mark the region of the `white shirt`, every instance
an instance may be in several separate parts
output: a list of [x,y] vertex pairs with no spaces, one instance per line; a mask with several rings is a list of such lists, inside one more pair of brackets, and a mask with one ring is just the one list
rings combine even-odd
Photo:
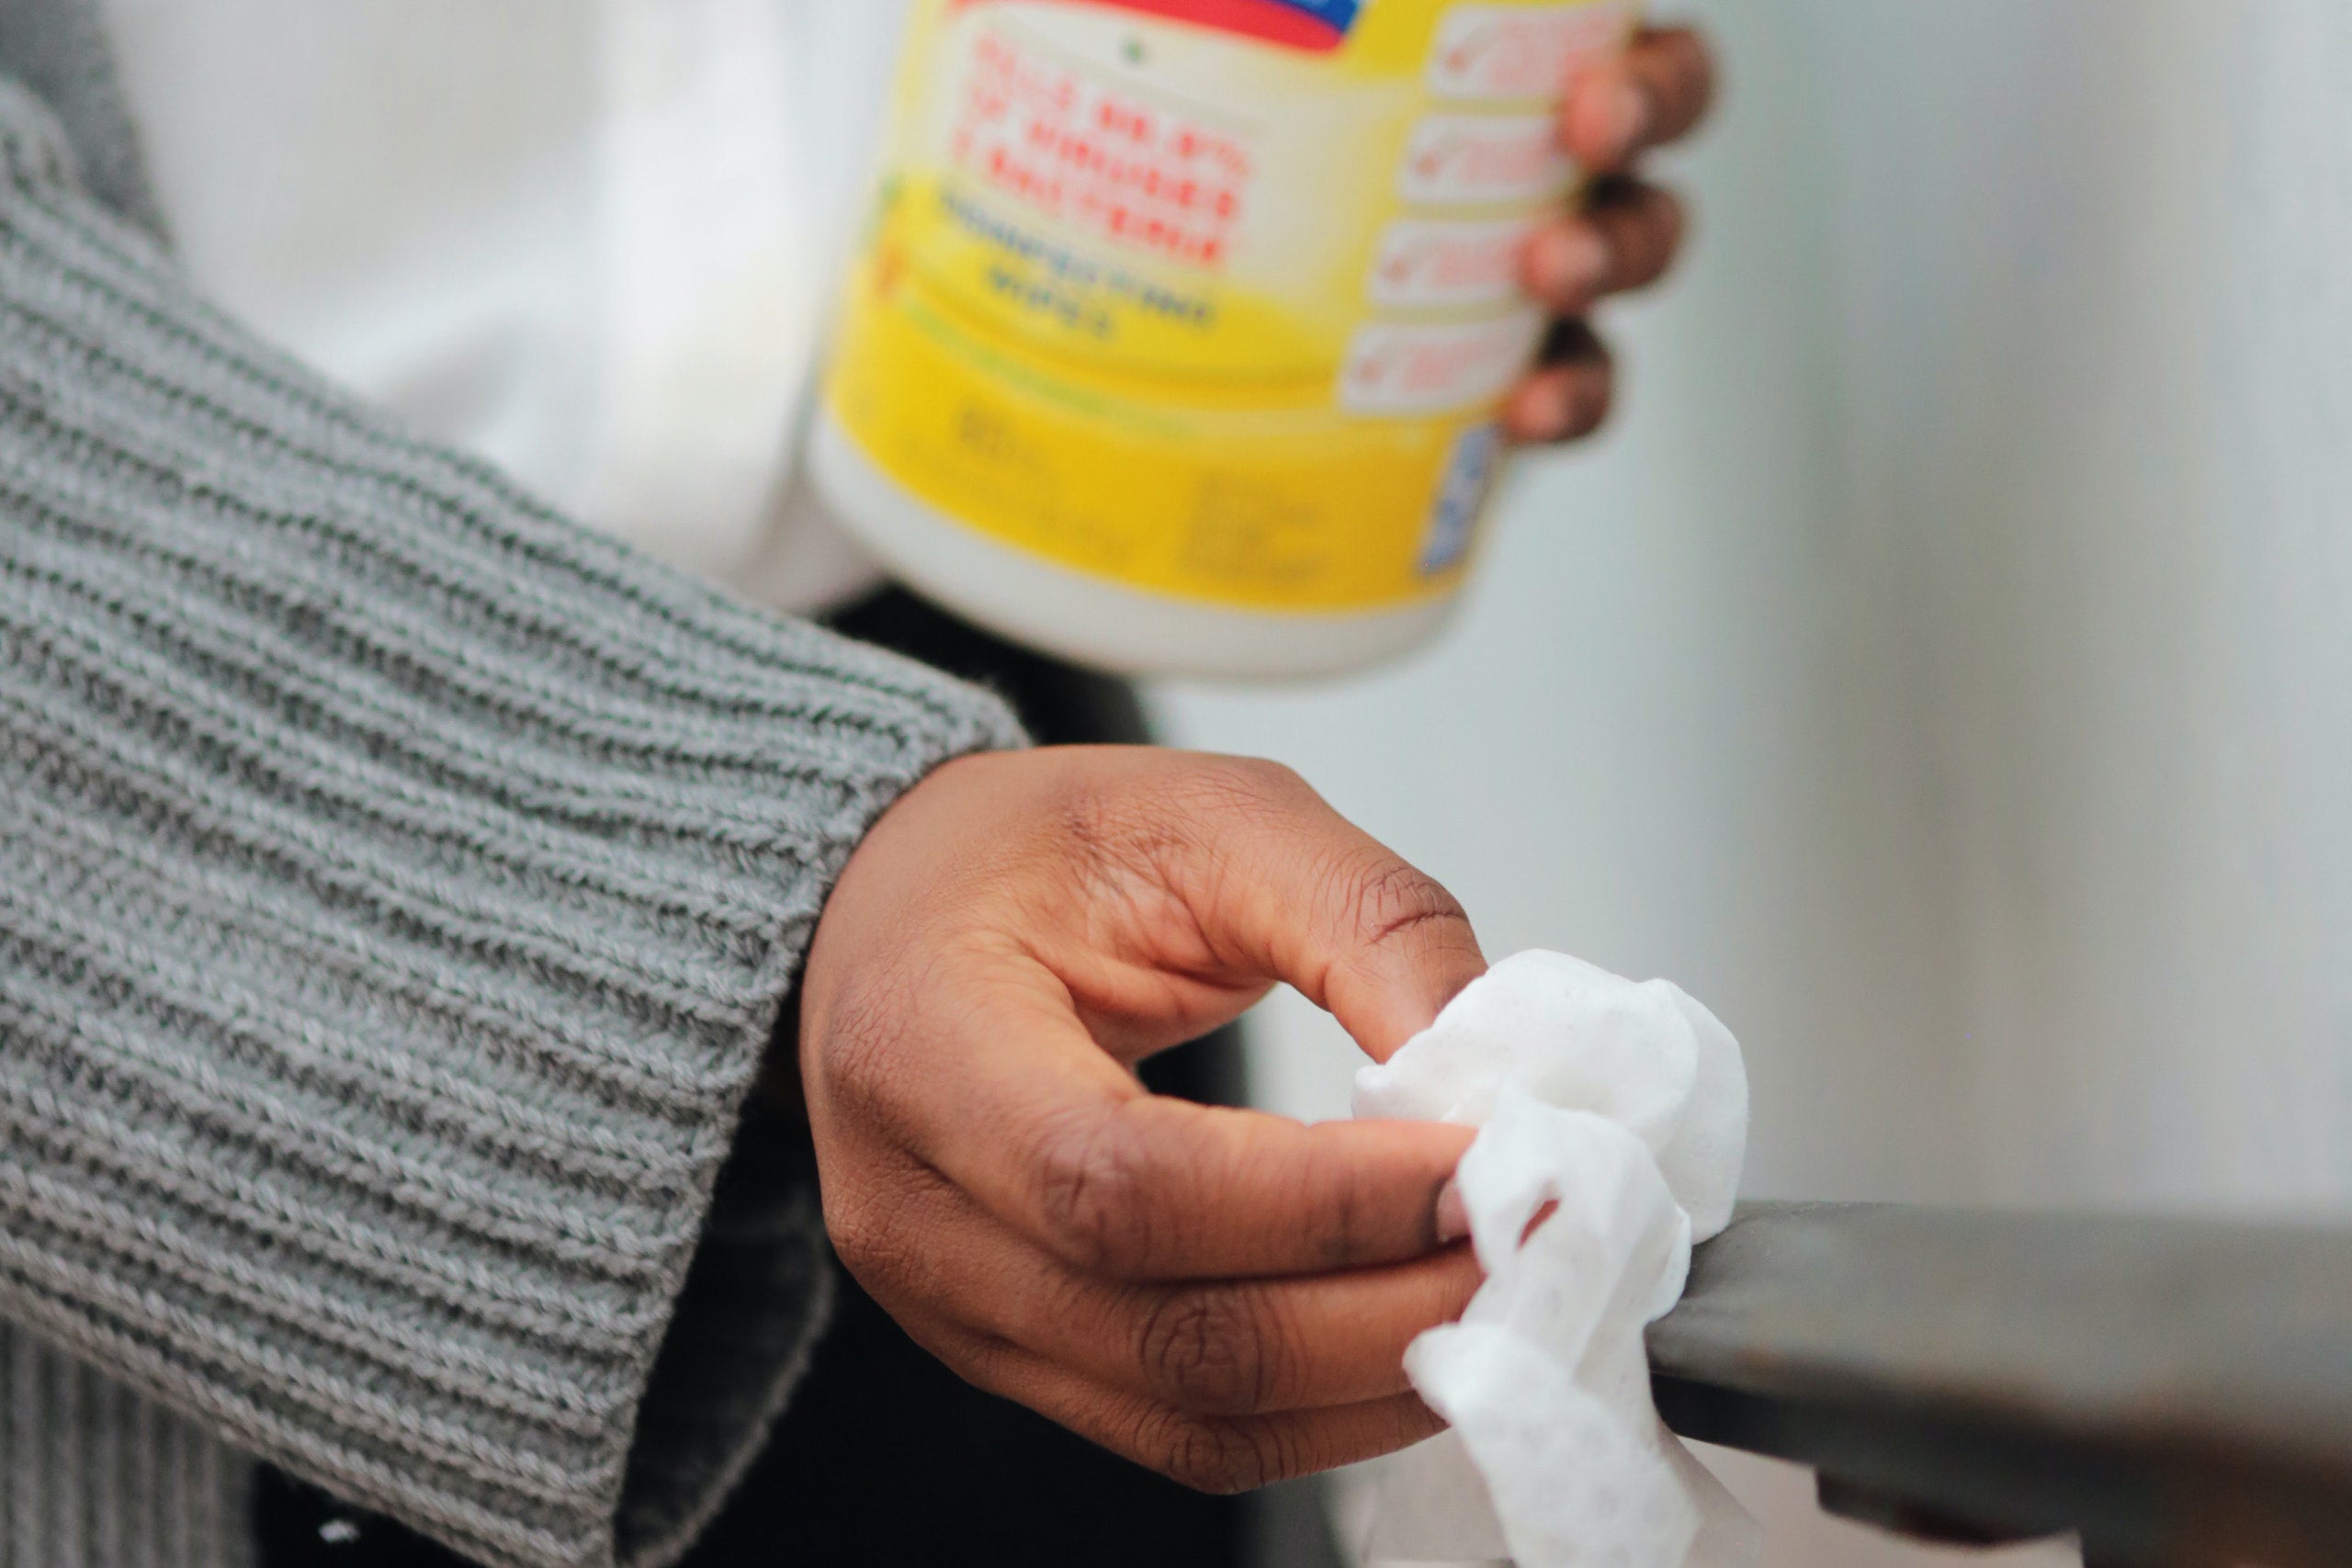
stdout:
[[265,335],[435,437],[488,457],[566,510],[676,563],[793,609],[835,603],[877,580],[795,479],[793,457],[826,324],[835,269],[862,201],[905,6],[894,0],[103,0],[165,215],[197,286]]

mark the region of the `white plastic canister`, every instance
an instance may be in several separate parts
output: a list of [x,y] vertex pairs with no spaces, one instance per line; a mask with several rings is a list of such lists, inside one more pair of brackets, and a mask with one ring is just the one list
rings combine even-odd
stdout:
[[1009,635],[1107,670],[1259,676],[1336,672],[1407,649],[1433,632],[1463,581],[1505,449],[1495,423],[1502,394],[1531,360],[1545,323],[1517,288],[1517,258],[1528,232],[1570,193],[1575,175],[1554,139],[1555,98],[1581,60],[1622,46],[1634,9],[1623,0],[922,0],[911,21],[879,188],[851,272],[813,438],[812,469],[828,500],[866,545],[914,587]]

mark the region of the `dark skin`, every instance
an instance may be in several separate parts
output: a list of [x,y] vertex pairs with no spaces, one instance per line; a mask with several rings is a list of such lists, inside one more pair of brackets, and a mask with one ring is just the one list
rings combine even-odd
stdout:
[[1521,259],[1522,282],[1529,295],[1558,319],[1548,358],[1513,388],[1504,411],[1505,428],[1516,440],[1533,443],[1573,440],[1593,433],[1607,416],[1614,374],[1607,348],[1586,322],[1594,306],[1610,296],[1645,288],[1667,274],[1679,252],[1686,227],[1682,205],[1671,193],[1639,177],[1645,152],[1684,137],[1704,118],[1713,96],[1713,70],[1702,39],[1689,28],[1664,28],[1640,31],[1623,58],[1587,72],[1572,84],[1558,118],[1561,145],[1592,180],[1583,202],[1533,235]]
[[845,1266],[912,1337],[970,1381],[1027,1404],[1101,1444],[1194,1486],[1228,1491],[1370,1457],[1430,1435],[1436,1419],[1407,1389],[1400,1357],[1414,1334],[1457,1314],[1479,1282],[1475,1258],[1438,1240],[1437,1200],[1471,1132],[1427,1122],[1314,1124],[1149,1095],[1133,1073],[1141,1058],[1227,1022],[1283,981],[1330,1010],[1371,1055],[1385,1059],[1486,966],[1465,916],[1445,891],[1339,817],[1290,772],[1272,763],[1140,748],[1067,748],[963,758],[936,771],[887,812],[852,857],[822,915],[803,982],[800,1063],[829,1230]]
[[[1181,1483],[1230,1492],[1373,1457],[1430,1436],[1442,1423],[1408,1389],[1400,1360],[1414,1336],[1459,1314],[1481,1280],[1446,1185],[1471,1132],[1436,1123],[1298,1122],[1150,1096],[1134,1076],[1139,1060],[1234,1019],[1281,982],[1331,1011],[1370,1057],[1385,1061],[1486,966],[1466,916],[1445,890],[1340,818],[1292,773],[1272,763],[1140,748],[1067,748],[965,758],[938,769],[888,809],[852,856],[821,916],[804,976],[797,1055],[830,1233],[844,1265],[912,1337],[962,1375]],[[1520,441],[1571,440],[1598,426],[1610,402],[1611,367],[1584,319],[1598,301],[1662,276],[1684,231],[1677,200],[1633,174],[1644,151],[1686,133],[1706,112],[1713,73],[1697,36],[1671,28],[1642,32],[1623,58],[1575,82],[1559,117],[1562,143],[1597,178],[1585,201],[1532,237],[1523,261],[1528,290],[1560,318],[1553,356],[1512,389],[1504,419]]]

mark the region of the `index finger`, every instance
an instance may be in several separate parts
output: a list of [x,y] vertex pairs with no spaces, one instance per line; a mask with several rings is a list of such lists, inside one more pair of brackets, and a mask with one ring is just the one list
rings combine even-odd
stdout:
[[1189,807],[1201,830],[1157,847],[1151,868],[1186,905],[1208,950],[1231,971],[1285,983],[1333,1015],[1367,1055],[1384,1062],[1487,966],[1466,914],[1448,890],[1340,815],[1295,773],[1278,765],[1240,758],[1203,764]]
[[1559,124],[1560,144],[1583,169],[1594,174],[1621,172],[1643,150],[1686,136],[1704,117],[1715,94],[1713,58],[1702,36],[1690,28],[1641,29],[1622,54],[1578,73],[1563,100]]

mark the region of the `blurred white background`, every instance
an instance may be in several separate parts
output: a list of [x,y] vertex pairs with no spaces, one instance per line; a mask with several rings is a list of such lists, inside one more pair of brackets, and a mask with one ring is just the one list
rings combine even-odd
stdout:
[[[1693,254],[1668,289],[1609,319],[1624,372],[1618,421],[1599,446],[1523,465],[1459,626],[1413,663],[1333,689],[1161,691],[1170,733],[1191,744],[1280,757],[1464,899],[1491,953],[1540,943],[1686,984],[1742,1034],[1755,1086],[1752,1193],[2260,1212],[2352,1212],[2352,9],[2327,0],[1972,0],[1965,5],[1730,0],[1700,6],[1724,59],[1727,97],[1711,132],[1675,167],[1698,216]],[[1312,1009],[1284,996],[1259,1014],[1255,1069],[1262,1100],[1302,1116],[1344,1115],[1352,1050]],[[1778,1525],[1773,1568],[1928,1561],[1856,1529],[1813,1522],[1800,1477],[1746,1466],[1737,1483]]]

